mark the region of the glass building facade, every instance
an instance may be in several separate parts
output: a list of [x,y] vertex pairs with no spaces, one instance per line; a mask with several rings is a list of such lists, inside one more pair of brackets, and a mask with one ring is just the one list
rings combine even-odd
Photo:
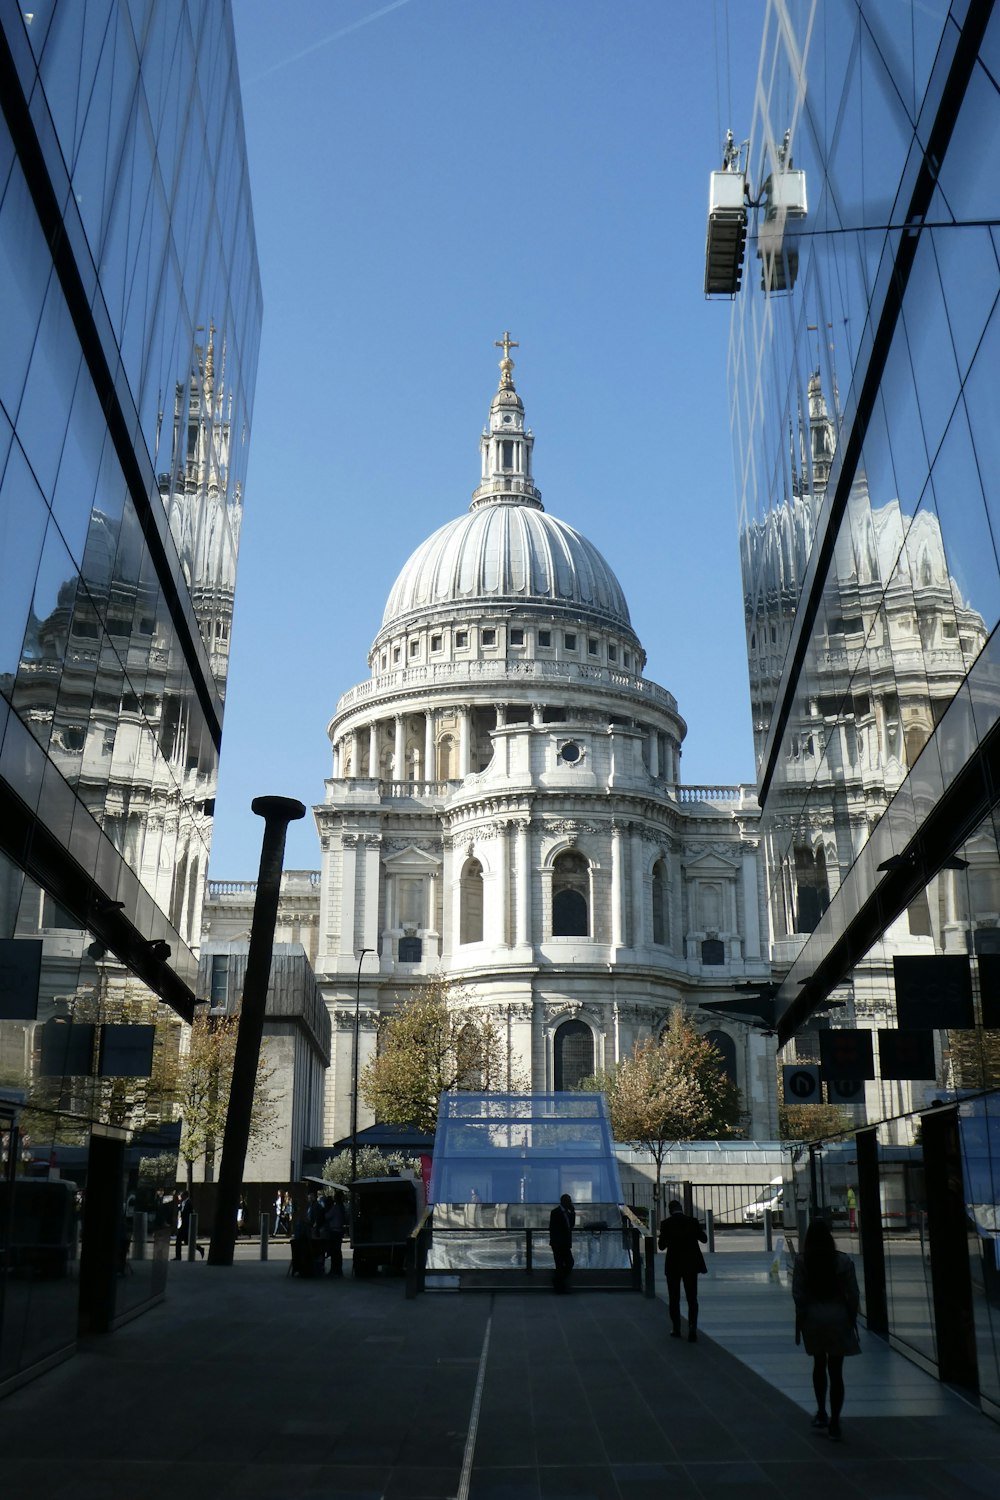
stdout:
[[[926,1229],[922,1199],[931,1106],[999,1084],[1000,802],[1000,228],[985,143],[1000,126],[1000,12],[990,0],[939,0],[891,8],[868,0],[768,0],[752,123],[736,165],[746,173],[749,223],[742,282],[733,304],[729,361],[749,667],[782,1061],[822,1063],[826,1093],[871,1141],[868,1224],[885,1229],[889,1302],[875,1320],[949,1378],[970,1382],[936,1347],[949,1316],[913,1237]],[[971,1287],[983,1290],[983,1256],[971,1256]],[[843,1213],[858,1187],[844,1181],[834,1199]],[[898,1184],[905,1182],[905,1217],[891,1219]],[[811,1206],[830,1207],[813,1176]],[[963,1139],[954,1102],[956,1172]]]
[[[104,1327],[149,1292],[153,1252],[132,1234],[148,1273],[122,1279],[115,1306],[97,1296],[99,1244],[143,1206],[137,1166],[169,1154],[171,1113],[165,1084],[181,1021],[194,1013],[199,932],[220,746],[236,567],[262,308],[231,13],[221,0],[40,0],[29,9],[0,0],[0,939],[0,1082],[6,1186],[0,1217],[0,1385],[75,1337],[77,1322]],[[39,1172],[75,1183],[66,1224],[58,1204],[49,1218],[67,1253],[47,1258],[26,1245],[44,1217],[26,1180]],[[92,1178],[97,1159],[123,1176],[114,1192]],[[56,1279],[65,1316],[49,1316]]]

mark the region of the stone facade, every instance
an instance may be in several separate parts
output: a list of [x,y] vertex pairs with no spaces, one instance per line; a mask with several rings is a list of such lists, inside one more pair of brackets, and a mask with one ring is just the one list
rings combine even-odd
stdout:
[[[333,1023],[324,1128],[328,1143],[349,1133],[355,1006],[360,1008],[360,1067],[373,1054],[377,1018],[434,974],[458,981],[506,1028],[512,1063],[529,1074],[534,1090],[558,1088],[629,1053],[636,1040],[660,1032],[674,1004],[697,1016],[700,1002],[731,998],[734,983],[768,977],[764,884],[757,871],[757,804],[751,787],[686,787],[679,778],[685,725],[673,695],[644,676],[645,658],[617,578],[591,543],[544,511],[532,473],[532,444],[505,339],[500,382],[481,441],[482,473],[468,513],[438,529],[411,557],[396,580],[369,657],[370,677],[341,697],[329,726],[334,771],[315,814],[322,852],[315,968]],[[776,1134],[774,1062],[768,1043],[748,1028],[704,1020],[718,1038],[744,1096],[750,1133],[765,1139]],[[372,1119],[361,1104],[359,1125]]]

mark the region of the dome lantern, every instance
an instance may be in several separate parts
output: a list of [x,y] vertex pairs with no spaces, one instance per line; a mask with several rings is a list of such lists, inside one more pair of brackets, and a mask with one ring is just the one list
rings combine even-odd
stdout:
[[495,341],[495,346],[504,350],[504,356],[499,363],[501,374],[498,389],[491,403],[488,422],[480,440],[482,470],[480,484],[474,492],[470,509],[474,510],[488,504],[512,504],[543,509],[540,492],[534,484],[531,469],[533,434],[524,426],[524,408],[513,382],[514,361],[510,358],[510,348],[520,347],[505,330],[502,340]]

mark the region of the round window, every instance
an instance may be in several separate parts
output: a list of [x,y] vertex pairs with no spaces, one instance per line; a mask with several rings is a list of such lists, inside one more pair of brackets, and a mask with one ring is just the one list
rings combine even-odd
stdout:
[[561,746],[559,753],[561,759],[569,763],[574,763],[579,760],[582,752],[580,746],[574,742],[567,742]]

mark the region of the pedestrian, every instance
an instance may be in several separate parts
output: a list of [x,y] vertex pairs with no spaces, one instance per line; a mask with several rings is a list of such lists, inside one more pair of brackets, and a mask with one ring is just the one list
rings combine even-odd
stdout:
[[572,1236],[576,1214],[572,1199],[568,1193],[563,1193],[559,1203],[550,1213],[549,1226],[549,1241],[555,1264],[553,1291],[560,1295],[569,1291],[569,1278],[575,1262],[572,1251]]
[[680,1200],[673,1199],[668,1202],[668,1216],[659,1224],[658,1247],[665,1252],[665,1272],[668,1291],[668,1306],[672,1326],[671,1337],[679,1338],[681,1334],[680,1291],[683,1284],[687,1304],[688,1320],[688,1342],[697,1343],[698,1300],[697,1289],[697,1277],[708,1271],[700,1245],[707,1242],[707,1234],[697,1219],[684,1213]]
[[324,1218],[324,1229],[330,1265],[329,1276],[343,1277],[343,1265],[342,1242],[346,1226],[346,1215],[339,1195],[332,1190],[327,1200]]
[[[183,1251],[189,1240],[192,1203],[188,1190],[184,1188],[175,1193],[175,1259],[182,1260]],[[199,1256],[204,1257],[204,1249],[199,1243],[195,1247]]]
[[[826,1430],[830,1440],[841,1441],[841,1416],[845,1393],[843,1373],[844,1358],[861,1352],[856,1322],[860,1300],[854,1264],[849,1256],[838,1251],[829,1224],[821,1219],[813,1219],[808,1226],[802,1251],[795,1259],[792,1287],[796,1320],[796,1344],[804,1343],[806,1353],[813,1358],[813,1386],[818,1408],[812,1422],[814,1428]],[[829,1415],[825,1403],[829,1385]]]

